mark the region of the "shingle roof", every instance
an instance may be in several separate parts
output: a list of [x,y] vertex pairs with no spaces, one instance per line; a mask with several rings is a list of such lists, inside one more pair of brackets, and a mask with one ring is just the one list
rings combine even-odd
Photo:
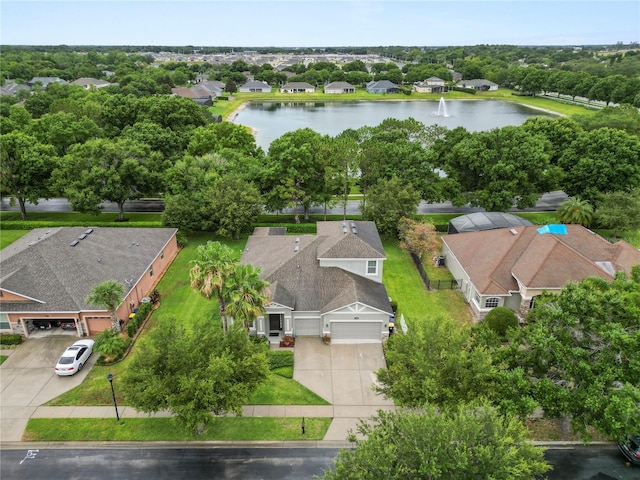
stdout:
[[251,80],[253,81],[248,81],[239,88],[271,88],[271,86],[265,82]]
[[[242,257],[242,261],[262,268],[261,277],[271,283],[269,293],[272,301],[293,308],[297,311],[315,311],[323,313],[357,302],[362,303],[385,312],[391,313],[387,292],[383,284],[346,271],[336,267],[321,267],[318,259],[322,257],[321,252],[333,251],[333,258],[385,258],[379,236],[375,242],[371,237],[376,225],[371,222],[357,222],[358,233],[342,233],[341,222],[318,222],[318,235],[289,236],[273,235],[252,235],[248,240]],[[343,256],[337,255],[342,250]],[[367,251],[369,256],[362,255]]]
[[383,89],[398,88],[400,87],[396,84],[388,80],[381,80],[377,81],[373,81],[368,84],[367,87],[368,88]]
[[0,311],[75,311],[96,309],[83,302],[94,286],[108,280],[116,280],[124,284],[126,279],[137,282],[175,233],[176,229],[160,228],[96,228],[75,246],[69,245],[88,229],[80,226],[50,229],[36,229],[2,250],[0,262],[0,288],[40,301],[13,303],[0,300]]
[[327,89],[354,89],[355,87],[351,84],[347,82],[343,81],[338,81],[327,84],[324,88]]
[[303,89],[311,89],[315,88],[314,86],[306,82],[289,82],[282,86],[283,89],[288,89],[292,88],[299,89],[305,88]]
[[97,86],[101,86],[110,85],[110,83],[104,80],[93,78],[82,77],[72,82],[74,84],[84,86],[88,86],[92,85]]
[[469,80],[464,80],[459,83],[466,86],[474,86],[472,87],[481,86],[496,86],[497,84],[491,81],[484,79],[473,79]]
[[526,288],[545,289],[558,289],[569,282],[578,282],[589,276],[598,276],[609,280],[613,279],[612,272],[624,270],[629,273],[633,265],[640,264],[640,251],[622,240],[614,244],[579,225],[567,225],[567,235],[547,234],[539,234],[536,226],[521,226],[508,229],[501,229],[472,232],[443,236],[443,241],[455,256],[470,277],[471,281],[481,294],[507,294],[511,291],[519,291],[518,279]]
[[326,237],[318,249],[319,258],[385,258],[384,249],[374,222],[351,222],[353,221],[344,222],[328,221],[330,222],[317,222],[317,229],[318,235]]

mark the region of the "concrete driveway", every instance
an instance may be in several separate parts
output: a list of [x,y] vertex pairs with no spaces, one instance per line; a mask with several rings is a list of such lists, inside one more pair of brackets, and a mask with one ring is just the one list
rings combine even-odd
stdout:
[[349,430],[355,430],[359,419],[365,419],[375,415],[379,409],[388,410],[395,408],[393,401],[376,394],[372,388],[376,381],[374,372],[380,368],[387,368],[381,343],[347,344],[337,344],[325,345],[320,338],[300,338],[296,339],[294,354],[294,379],[329,402],[333,404],[333,420],[324,440],[345,440]]
[[0,367],[0,441],[20,441],[29,418],[38,406],[52,399],[78,385],[82,382],[97,359],[98,354],[93,354],[81,372],[69,377],[59,377],[54,372],[54,367],[58,359],[64,350],[78,340],[75,336],[49,336],[42,338],[30,338],[18,347]]

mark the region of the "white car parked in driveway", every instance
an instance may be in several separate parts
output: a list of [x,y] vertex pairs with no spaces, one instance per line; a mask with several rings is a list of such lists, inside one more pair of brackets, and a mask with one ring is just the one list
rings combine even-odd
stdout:
[[83,366],[92,354],[95,341],[90,339],[76,341],[72,346],[67,348],[58,361],[55,367],[55,373],[60,376],[65,376],[72,375],[82,370]]

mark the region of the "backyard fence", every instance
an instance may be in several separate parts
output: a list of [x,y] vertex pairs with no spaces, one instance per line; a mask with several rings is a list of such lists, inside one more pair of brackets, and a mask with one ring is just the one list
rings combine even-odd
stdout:
[[427,290],[436,289],[434,290],[449,289],[458,289],[460,284],[458,280],[453,279],[439,280],[430,280],[425,270],[419,257],[415,253],[411,252],[410,255],[417,270]]

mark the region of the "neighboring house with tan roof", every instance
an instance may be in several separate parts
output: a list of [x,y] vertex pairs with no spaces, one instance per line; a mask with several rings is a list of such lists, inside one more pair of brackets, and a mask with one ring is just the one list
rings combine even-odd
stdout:
[[75,322],[77,336],[96,334],[111,326],[109,315],[105,309],[84,302],[94,286],[109,280],[115,280],[123,284],[126,293],[117,311],[118,318],[126,321],[131,313],[152,290],[177,254],[176,229],[168,228],[109,228],[59,227],[35,229],[2,250],[0,265],[0,331],[18,333],[28,336],[34,327],[34,321],[49,321],[54,328],[59,322]]
[[548,225],[544,227],[520,226],[442,236],[443,244],[442,255],[445,259],[445,264],[458,281],[465,299],[469,304],[475,319],[482,319],[493,307],[506,306],[523,317],[533,305],[535,298],[543,292],[559,292],[567,282],[581,282],[585,277],[596,276],[612,281],[619,270],[629,274],[633,266],[640,263],[640,250],[623,241],[612,243],[580,225]]
[[254,335],[280,337],[284,335],[324,337],[330,335],[333,342],[379,342],[388,335],[388,324],[392,311],[387,291],[382,283],[383,261],[387,258],[374,222],[347,222],[333,221],[317,223],[317,235],[287,236],[282,228],[257,227],[249,238],[242,256],[242,262],[261,268],[261,277],[270,283],[267,293],[270,301],[266,308],[266,315],[257,319],[252,328]]
[[413,86],[413,90],[419,93],[448,93],[448,88],[445,83],[445,81],[437,77],[430,77],[425,80],[421,82],[415,82]]

